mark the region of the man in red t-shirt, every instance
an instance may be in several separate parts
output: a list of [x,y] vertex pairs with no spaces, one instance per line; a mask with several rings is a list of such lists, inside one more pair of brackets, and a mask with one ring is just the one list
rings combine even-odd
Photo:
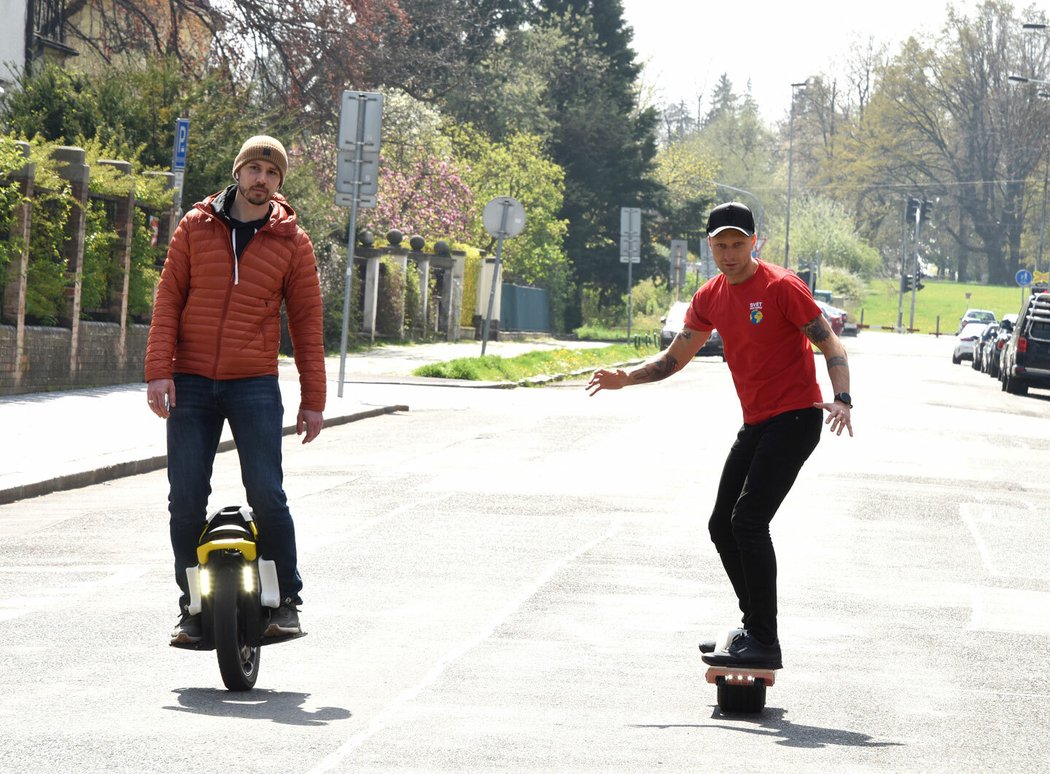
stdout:
[[[742,203],[730,202],[712,209],[707,224],[708,243],[720,273],[694,294],[683,328],[667,349],[632,371],[598,369],[587,386],[591,394],[665,379],[682,368],[696,354],[716,327],[722,337],[726,358],[743,411],[744,422],[726,459],[709,525],[710,534],[739,601],[744,628],[724,651],[714,652],[714,643],[700,643],[707,664],[782,668],[782,655],[777,632],[776,561],[768,526],[803,465],[817,445],[824,410],[832,432],[852,435],[849,369],[845,349],[815,303],[807,286],[794,272],[755,259],[756,236],[752,212]],[[811,344],[822,351],[834,393],[833,402],[822,402]]]

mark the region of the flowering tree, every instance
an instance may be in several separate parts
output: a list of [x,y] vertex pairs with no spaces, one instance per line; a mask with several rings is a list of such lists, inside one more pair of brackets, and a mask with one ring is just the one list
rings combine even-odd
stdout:
[[379,190],[376,209],[366,211],[361,222],[376,231],[384,233],[393,227],[407,234],[418,234],[429,240],[444,239],[463,242],[469,239],[475,198],[453,162],[427,154],[401,167],[388,164],[384,158],[380,166]]

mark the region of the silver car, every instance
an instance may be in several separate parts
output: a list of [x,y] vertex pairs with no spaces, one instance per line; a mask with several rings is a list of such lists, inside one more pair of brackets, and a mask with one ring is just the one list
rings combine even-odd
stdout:
[[971,322],[964,325],[956,337],[956,342],[952,357],[952,364],[958,364],[965,360],[974,360],[975,343],[988,326],[995,323],[981,322]]

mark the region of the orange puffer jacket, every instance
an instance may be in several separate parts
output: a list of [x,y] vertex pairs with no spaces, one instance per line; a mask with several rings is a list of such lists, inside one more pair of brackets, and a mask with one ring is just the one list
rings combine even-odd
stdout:
[[280,308],[284,300],[300,380],[302,409],[324,411],[326,395],[322,303],[313,247],[308,235],[298,226],[296,213],[280,194],[274,194],[270,220],[257,231],[242,253],[236,273],[230,227],[212,205],[222,192],[197,203],[181,220],[171,240],[158,288],[148,339],[145,367],[145,380],[170,379],[174,373],[189,373],[220,380],[278,374],[277,359],[280,341]]

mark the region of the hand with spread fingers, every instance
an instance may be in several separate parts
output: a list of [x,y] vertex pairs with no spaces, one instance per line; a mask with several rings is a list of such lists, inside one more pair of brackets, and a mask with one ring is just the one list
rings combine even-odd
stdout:
[[814,407],[822,409],[828,412],[828,416],[825,420],[825,424],[830,425],[830,431],[838,435],[842,434],[843,430],[847,430],[850,437],[854,437],[851,422],[851,406],[836,400],[830,403],[815,403]]
[[617,390],[626,386],[627,380],[627,373],[622,369],[611,370],[607,369],[599,369],[592,375],[587,387],[588,392],[592,396],[604,389],[611,390]]

